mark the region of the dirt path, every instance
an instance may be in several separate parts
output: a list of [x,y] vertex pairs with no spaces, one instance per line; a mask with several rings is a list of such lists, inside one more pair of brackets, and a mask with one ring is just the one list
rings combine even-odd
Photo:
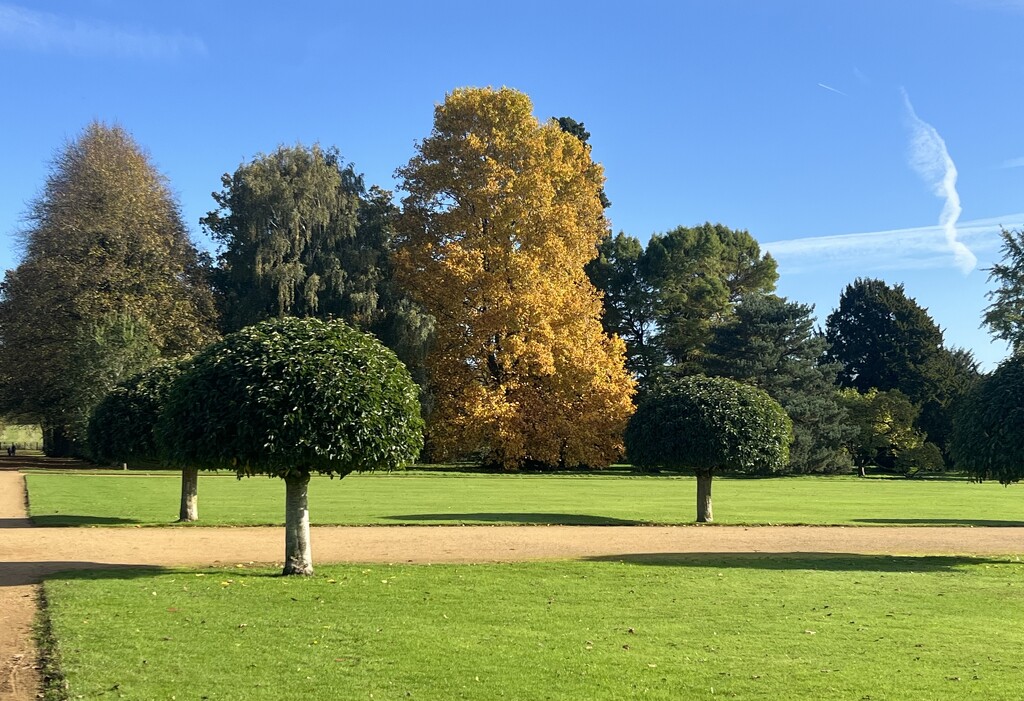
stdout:
[[[313,551],[316,562],[485,562],[571,558],[613,558],[617,556],[683,553],[818,553],[947,555],[1024,554],[1024,528],[877,527],[767,527],[474,526],[397,526],[389,527],[313,527]],[[24,479],[20,473],[0,471],[0,607],[4,624],[0,629],[0,699],[14,701],[34,700],[38,681],[30,627],[35,613],[37,584],[45,576],[63,570],[134,566],[198,566],[279,562],[284,550],[283,528],[31,528],[25,516]]]

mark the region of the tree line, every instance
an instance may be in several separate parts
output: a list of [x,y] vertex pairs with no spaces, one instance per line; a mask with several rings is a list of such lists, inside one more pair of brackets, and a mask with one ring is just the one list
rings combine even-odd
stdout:
[[[42,193],[29,207],[23,261],[7,274],[0,291],[0,414],[41,423],[48,454],[89,454],[88,416],[112,387],[154,364],[187,358],[220,337],[267,319],[290,317],[338,319],[381,340],[405,363],[418,385],[426,427],[426,453],[433,459],[471,458],[504,470],[599,467],[623,458],[623,436],[635,406],[692,376],[725,377],[760,389],[780,405],[791,423],[792,442],[781,470],[823,473],[873,465],[909,473],[942,467],[955,456],[956,415],[985,380],[969,350],[947,347],[941,329],[901,286],[860,278],[848,285],[822,331],[815,326],[813,307],[776,296],[777,267],[749,232],[711,223],[679,227],[642,241],[610,229],[602,166],[593,159],[587,129],[571,117],[539,122],[527,97],[511,89],[459,89],[436,107],[433,129],[397,174],[400,196],[366,183],[336,148],[295,145],[258,155],[225,176],[202,225],[219,247],[215,257],[199,252],[191,240],[167,180],[123,128],[93,122],[55,158]],[[989,271],[997,285],[984,321],[1019,354],[1024,346],[1024,234],[1005,231],[1002,262]]]

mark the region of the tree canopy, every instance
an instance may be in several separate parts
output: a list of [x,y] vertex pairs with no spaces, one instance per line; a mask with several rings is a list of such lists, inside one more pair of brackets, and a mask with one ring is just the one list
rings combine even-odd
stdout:
[[8,272],[0,291],[0,379],[4,384],[4,412],[36,419],[43,425],[45,449],[52,454],[75,452],[84,445],[88,412],[116,382],[149,365],[157,357],[174,357],[195,349],[215,336],[215,312],[208,282],[208,267],[191,242],[167,182],[125,130],[94,121],[54,158],[42,194],[31,205],[24,237],[26,254],[16,269]]
[[1005,361],[990,375],[979,381],[967,395],[957,411],[950,446],[955,465],[979,480],[997,480],[1003,484],[1010,484],[1024,478],[1024,394],[1024,356],[1016,355]]
[[283,478],[287,484],[285,573],[311,574],[312,567],[308,533],[307,486],[312,472],[342,477],[356,470],[394,469],[416,458],[423,444],[417,387],[402,362],[377,340],[338,321],[325,322],[311,318],[283,318],[243,328],[197,354],[191,368],[172,385],[157,427],[157,436],[163,452],[172,462],[210,469],[232,469],[240,476],[263,474]]
[[766,474],[782,471],[787,464],[792,424],[782,407],[763,390],[728,378],[694,375],[681,378],[660,380],[642,399],[625,432],[627,457],[634,465],[650,468],[692,468],[698,475],[697,521],[712,521],[711,496],[711,478],[716,471],[727,469],[743,472]]
[[436,320],[436,337],[426,361],[434,404],[429,426],[429,441],[437,457],[473,454],[504,468],[608,465],[621,451],[621,432],[632,409],[633,383],[624,369],[624,344],[602,333],[600,297],[583,272],[606,229],[599,193],[604,177],[582,142],[551,123],[539,124],[527,96],[512,89],[459,89],[436,108],[433,132],[417,146],[417,154],[398,173],[406,194],[399,223],[400,244],[395,256],[400,282]]
[[843,387],[854,387],[863,394],[873,388],[881,391],[898,390],[920,407],[919,426],[932,442],[944,448],[951,425],[951,408],[976,378],[976,364],[968,352],[947,349],[943,344],[943,332],[924,309],[906,295],[903,285],[890,286],[878,279],[856,279],[842,294],[838,308],[829,315],[826,324],[826,337],[830,345],[827,358],[840,365],[838,380]]

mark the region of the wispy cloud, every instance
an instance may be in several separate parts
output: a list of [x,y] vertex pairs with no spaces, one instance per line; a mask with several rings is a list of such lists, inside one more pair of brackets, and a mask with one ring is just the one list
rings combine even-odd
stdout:
[[41,52],[58,51],[79,55],[110,55],[120,57],[165,60],[191,55],[205,55],[207,50],[202,40],[197,37],[179,34],[167,34],[91,20],[31,10],[17,5],[0,3],[0,46],[9,46]]
[[822,88],[826,90],[843,96],[847,96],[847,94],[835,88],[820,82],[816,84]]
[[1019,157],[1017,158],[1009,159],[1000,164],[1000,168],[1013,168],[1024,167],[1024,157]]
[[[861,272],[951,267],[960,263],[956,253],[949,247],[945,229],[941,224],[932,226],[816,237],[809,237],[762,243],[762,248],[771,253],[779,262],[780,271],[786,274],[842,269],[849,269]],[[1024,228],[1024,212],[997,217],[964,222],[958,226],[959,238],[977,252],[995,258],[1000,246],[999,231],[1003,228]]]
[[905,90],[903,96],[911,130],[910,165],[927,184],[931,186],[935,195],[945,200],[939,219],[939,224],[958,267],[965,273],[971,272],[977,264],[977,257],[958,237],[957,222],[962,211],[960,198],[956,188],[958,173],[944,141],[935,128],[918,117]]

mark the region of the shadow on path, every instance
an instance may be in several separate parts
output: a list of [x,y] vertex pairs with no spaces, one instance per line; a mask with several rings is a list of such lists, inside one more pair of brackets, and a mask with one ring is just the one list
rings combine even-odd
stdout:
[[166,571],[166,567],[123,563],[103,563],[84,561],[38,561],[36,562],[0,562],[0,587],[12,587],[36,584],[55,574],[64,572],[90,570],[80,576],[90,579],[107,578],[129,579]]
[[[142,523],[140,520],[88,515],[64,514],[44,514],[30,517],[31,525],[41,527],[65,527],[88,526],[117,525],[129,525]],[[11,527],[20,527],[16,524],[6,525],[4,521],[16,521],[20,519],[0,519],[0,528]]]
[[389,520],[406,522],[417,521],[458,522],[510,523],[538,525],[642,526],[650,523],[645,521],[623,519],[585,514],[480,512],[478,513],[448,513],[392,515],[384,517]]
[[1005,559],[963,556],[903,556],[844,553],[825,553],[807,552],[779,554],[775,553],[644,553],[585,557],[586,561],[603,562],[620,562],[634,564],[658,566],[777,570],[847,571],[884,572],[908,572],[921,573],[951,571],[962,565],[991,564],[1024,566],[1024,562],[1015,562]]

